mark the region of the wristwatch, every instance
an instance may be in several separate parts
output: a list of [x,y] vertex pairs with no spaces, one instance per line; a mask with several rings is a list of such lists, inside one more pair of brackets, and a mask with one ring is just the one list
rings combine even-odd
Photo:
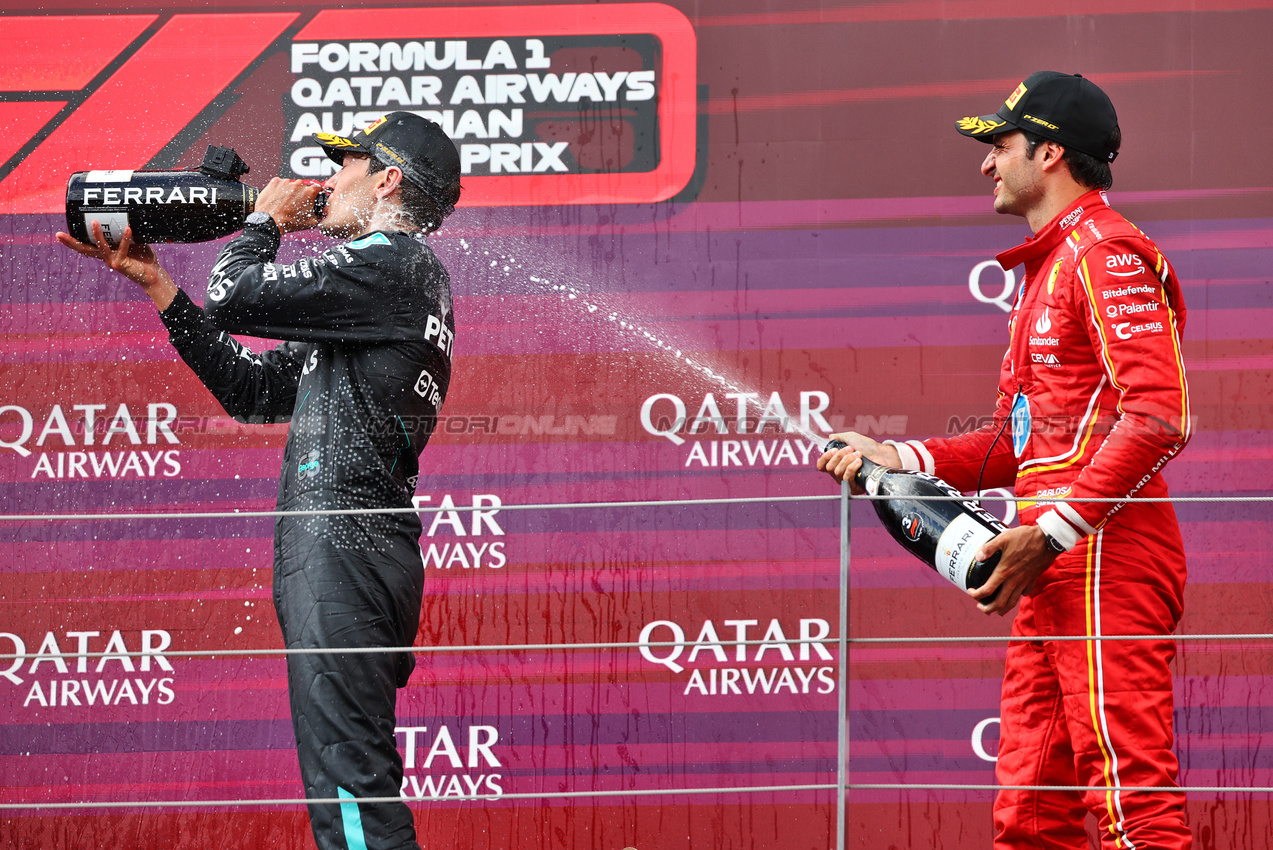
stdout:
[[1062,554],[1067,551],[1064,545],[1058,540],[1053,537],[1041,528],[1040,530],[1043,534],[1046,545],[1052,551],[1057,554]]
[[248,215],[245,220],[245,224],[250,225],[262,225],[268,223],[273,224],[275,223],[271,215],[262,211],[254,211]]

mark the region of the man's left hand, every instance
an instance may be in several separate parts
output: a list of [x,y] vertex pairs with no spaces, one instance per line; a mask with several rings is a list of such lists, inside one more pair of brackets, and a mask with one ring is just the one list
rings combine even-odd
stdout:
[[[968,593],[979,601],[978,609],[987,614],[1006,614],[1015,607],[1023,594],[1029,592],[1038,576],[1044,572],[1056,558],[1056,553],[1046,544],[1042,530],[1033,524],[1007,530],[985,544],[977,555],[980,560],[988,560],[997,550],[1003,554],[990,578],[979,588]],[[980,600],[990,595],[997,587],[1000,592],[994,601],[980,604]]]

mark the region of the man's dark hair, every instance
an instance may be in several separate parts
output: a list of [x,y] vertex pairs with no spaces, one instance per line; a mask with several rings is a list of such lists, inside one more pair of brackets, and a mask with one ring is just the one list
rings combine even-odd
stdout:
[[[403,211],[415,226],[427,233],[431,233],[437,230],[459,199],[461,191],[459,179],[440,189],[437,198],[404,177],[400,184],[399,189]],[[369,157],[367,174],[371,175],[386,170],[387,166],[375,157]]]
[[[1062,159],[1067,165],[1074,180],[1090,189],[1109,190],[1113,183],[1112,171],[1109,163],[1064,145],[1065,150]],[[1029,160],[1033,158],[1038,146],[1048,139],[1033,133],[1022,131],[1026,141],[1026,153]],[[1106,146],[1110,151],[1117,152],[1121,145],[1121,129],[1116,125],[1106,139]]]

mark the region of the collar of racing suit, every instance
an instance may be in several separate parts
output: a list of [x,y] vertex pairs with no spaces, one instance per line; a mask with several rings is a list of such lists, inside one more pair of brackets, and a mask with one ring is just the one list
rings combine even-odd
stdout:
[[1076,211],[1080,213],[1097,205],[1108,206],[1105,193],[1099,190],[1093,190],[1077,199],[1036,234],[1027,238],[1024,243],[996,255],[996,259],[1004,270],[1011,269],[1020,264],[1046,257],[1065,237],[1067,227],[1077,221]]

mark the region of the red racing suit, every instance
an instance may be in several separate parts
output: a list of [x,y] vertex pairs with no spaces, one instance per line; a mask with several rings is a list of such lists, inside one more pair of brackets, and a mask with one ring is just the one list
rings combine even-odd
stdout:
[[[1190,430],[1189,400],[1180,340],[1186,312],[1177,276],[1153,242],[1109,206],[1103,191],[1086,193],[1027,242],[996,257],[1005,271],[1024,263],[1025,275],[1009,318],[1010,344],[1001,369],[997,410],[990,426],[953,438],[895,443],[905,467],[938,475],[962,491],[975,490],[984,462],[984,487],[1012,487],[1018,497],[1022,524],[1034,523],[1067,547],[1020,602],[1007,657],[997,772],[1000,785],[1173,786],[1179,767],[1172,749],[1172,641],[1047,641],[1047,636],[1170,635],[1182,614],[1185,561],[1178,523],[1170,503],[1084,502],[1084,498],[1166,497],[1168,491],[1159,471],[1186,445]],[[1084,794],[1004,790],[995,801],[996,847],[1088,847],[1083,822],[1085,807],[1097,814],[1105,846],[1123,848],[1189,848],[1181,794],[1093,790]],[[1072,498],[1062,504],[1034,500]]]

